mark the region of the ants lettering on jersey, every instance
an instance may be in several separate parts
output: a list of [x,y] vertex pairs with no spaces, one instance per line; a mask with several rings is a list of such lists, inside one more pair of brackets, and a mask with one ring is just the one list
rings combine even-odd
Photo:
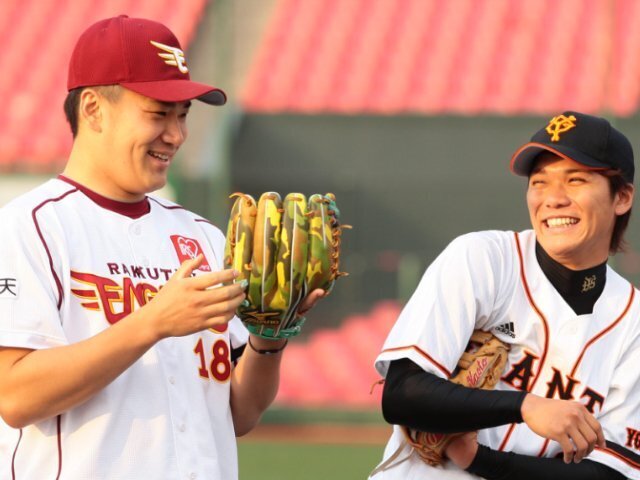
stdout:
[[547,382],[548,387],[547,398],[552,398],[556,397],[565,400],[570,400],[574,399],[573,391],[575,386],[579,381],[566,375],[567,381],[566,386],[563,380],[563,375],[558,369],[551,367],[554,373],[551,381]]
[[586,387],[582,394],[581,398],[587,398],[586,402],[583,402],[588,410],[593,414],[596,410],[596,405],[598,406],[597,410],[601,410],[604,400],[604,396],[595,391],[588,387]]
[[[534,377],[534,364],[539,358],[526,350],[523,359],[513,365],[508,373],[502,377],[502,381],[521,391],[530,391],[531,381]],[[580,381],[552,367],[553,373],[552,377],[547,383],[547,391],[545,395],[548,398],[557,398],[567,400],[573,400],[576,398],[574,390]],[[580,396],[587,409],[592,413],[602,408],[605,397],[586,385]]]
[[529,352],[525,351],[525,355],[523,359],[513,365],[508,373],[502,377],[502,380],[517,389],[523,391],[529,391],[530,389],[531,380],[533,377],[533,365],[535,361],[539,359],[539,357]]

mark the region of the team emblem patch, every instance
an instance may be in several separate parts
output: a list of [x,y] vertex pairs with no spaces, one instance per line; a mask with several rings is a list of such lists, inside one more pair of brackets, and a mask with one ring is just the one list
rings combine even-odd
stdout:
[[165,64],[177,67],[180,72],[184,74],[188,73],[188,69],[186,63],[186,59],[184,53],[181,49],[174,47],[169,46],[155,41],[150,41],[151,44],[166,53],[158,53],[158,56],[164,60]]
[[[172,235],[170,237],[179,259],[180,263],[184,262],[186,260],[194,259],[199,255],[204,253],[198,241],[197,240],[179,235]],[[202,264],[199,268],[199,270],[208,272],[212,270],[205,256]]]
[[0,298],[7,298],[12,299],[18,297],[18,293],[19,291],[17,278],[5,277],[7,278],[0,278]]
[[546,128],[546,132],[551,136],[551,141],[555,142],[560,140],[560,134],[564,133],[576,127],[576,117],[572,115],[567,117],[564,115],[560,115],[552,118]]
[[589,276],[585,277],[582,285],[582,289],[581,292],[584,293],[589,291],[596,287],[596,275],[591,275],[593,276]]

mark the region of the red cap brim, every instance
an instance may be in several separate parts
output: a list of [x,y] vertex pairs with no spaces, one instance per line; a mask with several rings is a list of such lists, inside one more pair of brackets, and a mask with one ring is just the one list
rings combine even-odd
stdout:
[[227,99],[226,94],[220,89],[204,84],[188,80],[174,79],[176,80],[166,80],[146,82],[123,82],[120,85],[132,91],[156,100],[166,102],[182,102],[196,99],[212,105],[224,105]]

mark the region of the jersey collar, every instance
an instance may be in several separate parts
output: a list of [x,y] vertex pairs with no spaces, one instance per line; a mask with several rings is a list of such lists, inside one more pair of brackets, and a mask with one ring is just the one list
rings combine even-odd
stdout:
[[604,289],[606,283],[607,261],[594,267],[578,271],[570,269],[554,260],[536,240],[535,252],[537,260],[546,277],[563,298],[578,315],[593,313],[593,308]]
[[61,174],[57,178],[62,181],[71,184],[84,194],[96,204],[103,208],[128,217],[132,219],[137,219],[150,212],[150,203],[147,197],[140,201],[131,203],[119,201],[107,198],[69,178]]

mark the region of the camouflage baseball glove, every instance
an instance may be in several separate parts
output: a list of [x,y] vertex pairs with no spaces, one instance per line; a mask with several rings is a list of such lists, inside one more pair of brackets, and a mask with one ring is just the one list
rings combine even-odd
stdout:
[[247,298],[236,312],[251,333],[267,338],[287,338],[298,334],[305,319],[297,313],[299,305],[309,293],[316,289],[322,289],[330,293],[337,278],[345,274],[339,271],[340,245],[342,227],[339,222],[339,214],[333,194],[314,194],[307,200],[302,193],[289,193],[282,202],[279,193],[267,192],[262,195],[257,203],[250,195],[239,193],[231,195],[236,198],[232,208],[226,236],[225,268],[233,268],[241,273],[235,281],[248,280]]
[[[459,361],[455,372],[450,381],[472,388],[493,389],[498,382],[506,364],[509,347],[490,333],[476,329],[472,335],[468,346]],[[426,463],[435,467],[443,463],[444,450],[454,438],[464,434],[441,434],[424,432],[402,427],[407,441]]]

